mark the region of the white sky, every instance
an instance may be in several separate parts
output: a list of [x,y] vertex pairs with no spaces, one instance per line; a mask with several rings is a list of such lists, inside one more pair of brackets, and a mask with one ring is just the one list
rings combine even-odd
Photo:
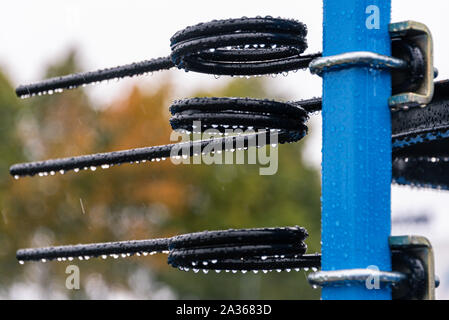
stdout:
[[[246,16],[267,15],[298,19],[309,27],[309,52],[321,51],[322,27],[322,2],[317,0],[300,1],[272,0],[244,1],[240,0],[214,1],[197,0],[185,1],[162,1],[64,0],[15,0],[2,3],[0,14],[0,66],[9,74],[15,85],[28,83],[41,79],[46,66],[65,55],[72,46],[78,49],[84,71],[109,67],[166,55],[170,52],[169,39],[175,32],[189,25],[216,19]],[[435,64],[440,72],[439,79],[449,79],[449,43],[446,38],[449,31],[449,0],[393,0],[392,21],[415,20],[428,24],[434,36]],[[392,197],[392,208],[395,216],[411,212],[430,211],[435,212],[434,227],[428,235],[437,247],[439,242],[449,244],[447,231],[449,224],[449,192],[425,191],[393,186]],[[321,79],[305,71],[271,80],[274,92],[283,93],[294,99],[321,96]],[[194,88],[207,87],[222,84],[227,78],[216,79],[212,76],[174,70],[170,72],[181,97]],[[117,84],[107,84],[89,88],[91,97],[107,104],[125,88],[139,81],[147,86],[153,85],[161,74],[150,77],[125,80]],[[313,118],[312,132],[306,155],[313,165],[320,166],[321,148],[320,116]],[[449,274],[449,256],[445,256],[445,272]],[[443,256],[445,251],[443,245],[440,251]]]

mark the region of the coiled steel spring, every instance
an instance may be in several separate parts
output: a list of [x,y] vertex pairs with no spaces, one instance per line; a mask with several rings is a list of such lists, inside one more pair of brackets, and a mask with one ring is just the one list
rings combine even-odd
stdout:
[[[53,78],[39,83],[17,87],[17,96],[26,97],[70,89],[90,83],[140,74],[175,67],[185,70],[220,75],[241,75],[248,76],[278,73],[307,68],[310,62],[322,54],[302,55],[307,47],[306,38],[307,28],[299,21],[268,17],[256,17],[214,21],[190,27],[176,33],[171,39],[171,56],[114,68]],[[163,160],[187,147],[190,157],[204,151],[207,146],[216,145],[225,150],[245,149],[254,146],[260,147],[267,139],[257,139],[263,136],[276,136],[279,143],[288,143],[300,140],[307,132],[306,122],[309,114],[321,110],[321,100],[317,98],[303,101],[289,102],[243,98],[196,98],[175,101],[170,109],[172,116],[170,123],[174,130],[201,131],[213,128],[223,134],[228,127],[258,130],[253,133],[159,146],[13,165],[9,172],[17,179],[23,176],[44,176],[99,167],[106,168],[120,163],[155,161]],[[287,270],[305,268],[318,268],[320,264],[320,254],[307,255],[304,241],[308,234],[303,227],[289,228],[271,228],[202,232],[163,239],[146,240],[19,250],[16,255],[19,261],[85,259],[96,257],[146,255],[158,252],[168,252],[168,263],[183,270],[224,270],[245,272],[249,270]],[[435,99],[425,108],[418,108],[392,113],[393,141],[393,183],[406,184],[439,188],[449,188],[448,163],[449,155],[440,148],[448,143],[449,131],[449,81],[435,83]],[[194,121],[201,121],[201,128],[194,127]]]

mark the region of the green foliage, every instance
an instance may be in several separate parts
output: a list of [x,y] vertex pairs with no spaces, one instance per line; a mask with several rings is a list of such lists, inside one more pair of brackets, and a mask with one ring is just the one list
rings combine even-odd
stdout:
[[[76,261],[81,270],[82,283],[80,291],[68,291],[65,287],[65,268],[69,263],[31,263],[20,266],[15,259],[15,252],[18,248],[172,236],[181,233],[232,228],[299,225],[307,228],[312,237],[308,240],[309,252],[320,252],[320,187],[319,176],[315,169],[306,167],[301,160],[303,142],[279,146],[279,170],[274,176],[260,176],[258,165],[174,165],[168,162],[121,166],[94,172],[68,173],[51,177],[25,178],[15,181],[7,175],[8,167],[13,163],[168,143],[171,130],[168,124],[168,106],[173,98],[169,82],[161,84],[158,90],[148,90],[136,87],[104,110],[90,103],[82,89],[69,91],[57,95],[37,97],[24,101],[15,98],[13,89],[4,76],[0,74],[0,135],[3,142],[0,146],[0,202],[2,215],[0,222],[0,297],[14,297],[13,290],[19,283],[27,296],[37,297],[100,298],[128,297],[151,298],[177,297],[181,298],[310,299],[319,297],[319,291],[311,289],[306,283],[304,272],[257,274],[208,273],[198,274],[181,272],[168,266],[164,255],[138,258]],[[192,96],[234,96],[269,97],[264,79],[235,79],[216,92],[198,92]],[[51,76],[78,71],[75,55],[71,54],[66,60],[50,68],[47,75]],[[175,295],[167,295],[168,287]]]

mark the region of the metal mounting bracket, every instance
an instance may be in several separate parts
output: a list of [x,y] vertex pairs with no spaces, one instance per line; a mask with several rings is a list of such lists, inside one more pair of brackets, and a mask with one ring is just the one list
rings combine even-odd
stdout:
[[367,282],[373,279],[378,279],[380,287],[390,286],[393,300],[435,300],[435,289],[439,284],[439,280],[435,277],[433,248],[426,237],[408,235],[406,236],[389,236],[389,243],[392,259],[392,271],[381,271],[369,268],[365,269],[352,269],[314,272],[308,275],[308,280],[311,285],[323,287],[336,286],[367,286]]
[[[421,23],[413,21],[405,21],[403,22],[393,23],[389,25],[389,31],[392,42],[398,39],[412,43],[419,48],[424,60],[424,65],[423,76],[416,90],[409,92],[401,93],[394,95],[389,98],[389,105],[393,108],[403,108],[419,106],[423,106],[429,103],[432,99],[434,91],[434,76],[433,53],[433,41],[431,33],[427,26]],[[393,72],[393,83],[395,75]]]
[[392,69],[392,86],[395,87],[395,84],[406,84],[393,89],[401,93],[393,93],[388,102],[391,110],[402,109],[406,109],[410,107],[424,106],[432,101],[434,90],[434,79],[437,72],[433,64],[433,41],[431,33],[427,26],[421,23],[413,21],[406,21],[402,22],[389,24],[389,30],[393,51],[396,55],[392,57],[378,54],[373,52],[360,51],[348,52],[336,55],[316,58],[309,64],[310,72],[321,76],[323,72],[347,68],[354,66],[365,66],[376,69]]
[[[419,236],[406,235],[408,236],[389,236],[389,244],[392,254],[392,258],[393,270],[403,273],[408,275],[409,283],[413,282],[413,285],[404,285],[393,288],[392,293],[394,299],[427,300],[435,300],[435,289],[439,283],[435,276],[434,263],[434,256],[432,246],[427,238]],[[423,271],[423,274],[418,276],[416,271],[412,270],[410,261],[413,260],[419,264],[420,271]]]

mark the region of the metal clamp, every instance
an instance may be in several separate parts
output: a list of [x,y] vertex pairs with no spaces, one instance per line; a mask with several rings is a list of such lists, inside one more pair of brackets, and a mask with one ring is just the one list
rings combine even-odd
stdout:
[[439,281],[435,275],[434,262],[434,256],[432,246],[427,238],[420,236],[393,236],[389,237],[389,245],[392,252],[392,265],[393,269],[408,275],[409,281],[402,287],[398,287],[396,291],[393,291],[393,299],[431,300],[435,300],[435,288],[439,286]]
[[[406,92],[393,93],[388,102],[391,109],[404,108],[427,105],[432,99],[434,91],[434,79],[436,72],[433,66],[433,42],[431,32],[424,24],[413,21],[404,21],[406,22],[393,23],[389,25],[389,31],[392,42],[393,53],[399,55],[395,57],[390,57],[372,52],[360,51],[351,52],[325,57],[321,57],[313,60],[309,66],[311,73],[321,75],[326,71],[342,69],[355,66],[365,66],[374,69],[395,69],[392,73],[392,84],[403,82],[407,82],[406,88],[398,87]],[[403,72],[412,68],[412,75]],[[413,82],[410,82],[410,78],[413,78]],[[409,50],[403,50],[404,47]],[[413,61],[414,58],[419,61]]]
[[321,76],[323,72],[330,71],[328,70],[342,69],[354,66],[369,66],[370,68],[381,69],[405,69],[408,67],[408,63],[404,60],[367,51],[357,51],[353,52],[349,52],[332,56],[322,57],[313,60],[309,66],[310,72]]
[[[417,86],[413,92],[400,93],[392,96],[389,100],[390,107],[410,107],[426,105],[432,100],[434,91],[434,82],[435,72],[433,62],[433,39],[430,31],[427,26],[421,23],[413,21],[406,21],[402,22],[389,24],[389,31],[393,46],[393,52],[394,50],[394,44],[397,40],[408,42],[417,47],[423,56],[423,64],[422,77]],[[393,83],[395,80],[395,74],[393,74]]]
[[435,289],[439,284],[439,280],[435,277],[434,270],[434,259],[432,247],[430,243],[426,238],[419,236],[392,236],[388,238],[392,256],[392,267],[394,271],[381,271],[374,269],[353,269],[330,271],[321,271],[309,274],[308,279],[309,283],[314,286],[326,287],[331,286],[343,286],[362,285],[369,289],[376,289],[375,284],[378,283],[380,287],[391,286],[393,299],[424,300],[431,300],[435,299]]
[[405,274],[398,272],[389,272],[372,269],[346,269],[348,270],[326,271],[321,271],[309,274],[308,276],[308,280],[311,285],[323,287],[328,286],[346,286],[359,285],[366,286],[368,282],[374,279],[378,280],[380,286],[384,286],[388,285],[395,286],[408,278]]

